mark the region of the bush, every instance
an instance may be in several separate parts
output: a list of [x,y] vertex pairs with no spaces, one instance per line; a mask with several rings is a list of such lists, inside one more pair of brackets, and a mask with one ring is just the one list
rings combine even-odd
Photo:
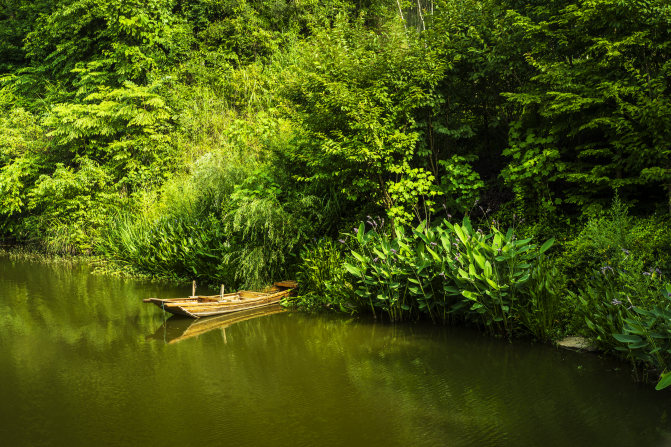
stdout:
[[222,215],[212,213],[197,217],[186,215],[178,217],[164,216],[154,221],[123,216],[113,219],[106,234],[97,247],[98,251],[106,257],[137,272],[183,281],[194,279],[207,283],[223,283],[230,287],[261,288],[272,281],[291,275],[290,255],[300,242],[307,238],[309,229],[302,211],[309,211],[312,205],[309,198],[289,205],[282,205],[272,196],[240,202],[237,207]]
[[[657,270],[665,274],[670,274],[669,265],[671,258],[671,234],[668,230],[669,226],[669,218],[656,216],[641,218],[629,216],[627,208],[616,195],[609,213],[591,219],[575,239],[564,244],[562,254],[558,261],[558,267],[569,277],[573,279],[571,283],[577,285],[587,282],[592,275],[593,270],[607,268],[618,269],[631,274],[614,277],[620,286],[631,286],[642,277],[644,272],[650,273]],[[654,293],[648,297],[654,301],[658,295]]]

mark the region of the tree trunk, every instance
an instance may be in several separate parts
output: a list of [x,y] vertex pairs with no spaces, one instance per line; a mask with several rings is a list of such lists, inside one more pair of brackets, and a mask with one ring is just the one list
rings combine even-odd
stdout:
[[424,30],[426,29],[421,9],[421,5],[419,0],[417,0],[418,10],[418,14],[421,21],[422,29],[420,30],[419,27],[419,22],[418,25],[418,31],[423,31]]

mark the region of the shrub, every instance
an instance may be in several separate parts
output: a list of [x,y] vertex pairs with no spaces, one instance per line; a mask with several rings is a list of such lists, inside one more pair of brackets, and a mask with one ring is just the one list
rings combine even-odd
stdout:
[[667,216],[663,217],[655,216],[644,218],[630,217],[626,206],[616,197],[609,212],[599,217],[592,218],[575,239],[564,244],[562,256],[558,260],[558,267],[565,272],[568,277],[573,278],[572,284],[580,284],[588,281],[594,269],[611,268],[632,272],[631,276],[619,275],[615,278],[621,286],[639,278],[643,272],[657,269],[666,274],[671,273],[668,269],[671,258],[671,234],[668,230],[669,221]]

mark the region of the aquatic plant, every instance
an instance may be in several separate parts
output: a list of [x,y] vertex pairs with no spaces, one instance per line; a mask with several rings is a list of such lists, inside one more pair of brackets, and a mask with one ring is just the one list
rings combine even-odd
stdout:
[[335,242],[327,238],[322,238],[306,245],[300,252],[300,262],[297,267],[296,277],[300,285],[299,296],[287,298],[285,304],[308,310],[319,308],[331,308],[346,312],[351,312],[362,309],[355,304],[357,300],[346,278],[347,272],[343,266],[344,254],[341,245],[344,241]]
[[[648,308],[641,307],[631,289],[619,287],[614,277],[619,274],[627,274],[604,268],[601,272],[596,271],[587,288],[577,294],[569,292],[578,302],[577,310],[584,319],[589,329],[589,333],[594,344],[604,351],[616,350],[623,353],[632,364],[636,377],[639,377],[637,365],[641,363],[651,365],[661,374],[657,389],[665,388],[671,385],[671,285],[667,284],[660,288],[658,292],[663,301]],[[654,275],[645,275],[650,277],[650,281],[655,281]]]
[[526,284],[523,295],[525,299],[520,304],[519,310],[520,322],[528,333],[541,340],[549,340],[555,337],[557,328],[560,324],[562,309],[562,299],[566,290],[566,276],[555,266],[555,259],[541,254],[530,271],[530,277]]
[[[376,308],[388,313],[393,321],[425,314],[433,321],[447,321],[455,318],[476,323],[493,333],[510,335],[517,327],[521,312],[526,314],[529,325],[535,313],[534,306],[543,305],[539,292],[548,289],[547,284],[540,283],[540,274],[548,274],[536,266],[539,257],[551,247],[553,240],[549,240],[539,248],[528,239],[518,240],[512,228],[504,233],[494,224],[487,235],[482,229],[474,229],[467,216],[461,224],[445,221],[431,229],[423,223],[406,235],[404,228],[394,228],[395,238],[390,237],[391,228],[369,219],[370,230],[362,222],[353,234],[346,234],[350,239],[351,253],[345,265],[356,285],[356,294],[369,303],[372,311]],[[535,289],[525,287],[533,275],[537,283]],[[534,299],[529,299],[530,293],[535,291]]]

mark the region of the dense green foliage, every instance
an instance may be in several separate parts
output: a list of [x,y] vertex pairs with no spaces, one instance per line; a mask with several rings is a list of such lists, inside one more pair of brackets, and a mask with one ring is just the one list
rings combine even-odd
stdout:
[[530,243],[530,239],[518,240],[512,228],[504,234],[494,225],[490,234],[486,234],[480,229],[474,229],[469,219],[465,218],[462,225],[445,221],[432,228],[419,227],[412,230],[412,237],[407,237],[401,229],[396,229],[395,237],[389,238],[384,228],[375,221],[368,222],[372,228],[366,233],[363,222],[351,237],[351,258],[344,263],[345,269],[355,277],[355,292],[360,307],[370,305],[374,313],[377,307],[390,314],[392,319],[412,318],[414,314],[426,314],[431,320],[445,322],[451,319],[460,319],[487,327],[493,333],[512,334],[520,317],[535,331],[537,322],[534,315],[539,306],[556,308],[561,289],[552,280],[555,275],[548,271],[548,263],[543,261],[543,255],[554,243],[551,239],[539,248]]
[[[668,217],[671,212],[671,6],[664,0],[561,0],[549,3],[532,0],[144,0],[7,0],[0,5],[0,238],[51,253],[101,255],[110,270],[242,287],[260,287],[277,278],[296,275],[304,286],[298,305],[386,313],[394,320],[423,318],[476,324],[495,334],[528,333],[545,340],[570,332],[594,338],[605,349],[636,349],[614,336],[635,337],[661,323],[642,320],[663,314],[671,245]],[[604,337],[600,318],[612,319],[616,309],[621,321]],[[631,358],[651,361],[661,371],[668,366],[648,352]],[[627,314],[611,303],[626,300],[633,303]],[[554,238],[553,248],[537,245]]]

